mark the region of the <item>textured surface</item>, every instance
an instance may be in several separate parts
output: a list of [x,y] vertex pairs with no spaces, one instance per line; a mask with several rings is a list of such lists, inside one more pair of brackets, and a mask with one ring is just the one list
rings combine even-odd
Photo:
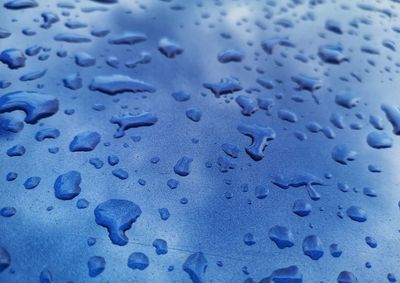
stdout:
[[[0,42],[0,196],[0,271],[0,282],[74,282],[226,282],[285,282],[358,282],[391,282],[400,277],[400,181],[399,166],[400,102],[399,57],[396,45],[400,37],[400,4],[395,1],[296,0],[238,1],[121,0],[117,1],[43,1],[14,0],[1,3]],[[106,224],[119,233],[125,231],[124,246],[112,243],[106,229],[96,223],[94,210],[111,199],[126,200],[140,208],[141,215],[130,229],[131,221],[138,215],[128,215],[114,206],[108,211]],[[80,178],[67,184],[74,197],[56,198],[54,188],[57,177],[72,171],[79,172]],[[81,139],[78,151],[70,150],[70,144],[79,133],[96,133],[95,138]]]

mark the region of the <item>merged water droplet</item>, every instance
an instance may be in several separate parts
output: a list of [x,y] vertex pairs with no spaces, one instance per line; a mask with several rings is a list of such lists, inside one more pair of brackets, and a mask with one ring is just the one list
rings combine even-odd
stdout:
[[276,36],[278,37],[272,37],[262,41],[261,44],[262,49],[268,54],[272,54],[274,50],[275,50],[277,46],[291,47],[294,48],[295,46],[295,44],[290,41],[287,37],[282,37]]
[[285,179],[282,175],[278,175],[274,176],[271,182],[281,188],[286,190],[287,189],[291,187],[299,187],[306,186],[306,187],[308,194],[312,200],[319,200],[320,198],[320,194],[315,190],[314,186],[317,185],[321,185],[319,186],[325,185],[325,182],[323,181],[319,178],[314,175],[308,173],[306,174],[305,174],[294,176],[290,178]]
[[246,116],[250,116],[252,114],[257,111],[257,103],[255,100],[248,96],[242,95],[238,95],[235,100],[240,107],[242,108],[241,113]]
[[306,90],[312,92],[313,92],[321,88],[322,86],[322,80],[318,78],[314,77],[311,77],[303,74],[300,74],[292,76],[292,80],[297,84],[299,89]]
[[51,116],[57,112],[59,107],[59,102],[57,98],[51,95],[47,95],[32,91],[18,91],[16,92],[8,93],[0,97],[0,113],[9,112],[13,111],[18,110],[24,111],[26,115],[25,122],[31,124],[37,123],[40,119],[45,118]]
[[274,140],[276,136],[275,131],[271,128],[267,127],[263,127],[255,124],[249,125],[244,124],[238,126],[238,130],[243,134],[250,137],[253,140],[250,146],[246,147],[246,151],[254,161],[259,161],[264,158],[264,151],[267,146],[269,141]]
[[219,83],[203,83],[203,86],[208,89],[211,90],[216,97],[220,97],[222,95],[231,93],[242,90],[242,87],[239,80],[236,78],[231,76],[231,77],[222,78]]
[[111,118],[110,122],[119,126],[117,130],[114,135],[115,138],[119,138],[124,136],[125,134],[125,130],[127,130],[131,128],[135,128],[139,127],[150,126],[154,125],[158,120],[157,116],[151,113],[147,112],[142,112],[142,113],[135,115],[134,115],[130,113],[125,113],[121,115],[115,115]]
[[[122,246],[128,244],[128,239],[124,232],[131,228],[132,224],[136,222],[137,218],[141,215],[142,212],[139,206],[132,202],[127,200],[115,199],[111,199],[106,201],[99,204],[96,208],[94,212],[95,216],[95,220],[97,224],[107,228],[109,235],[109,237],[113,244]],[[136,262],[132,259],[132,263]],[[132,268],[129,264],[127,265]],[[132,258],[135,259],[135,256]]]

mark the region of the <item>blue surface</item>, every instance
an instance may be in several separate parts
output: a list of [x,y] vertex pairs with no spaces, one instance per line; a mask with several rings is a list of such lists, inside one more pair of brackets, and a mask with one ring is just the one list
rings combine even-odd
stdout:
[[141,0],[75,1],[3,0],[0,7],[0,282],[260,282],[289,283],[312,282],[396,282],[400,276],[400,177],[399,170],[400,100],[399,59],[396,45],[400,37],[400,5],[397,0],[335,1],[321,0],[213,1]]

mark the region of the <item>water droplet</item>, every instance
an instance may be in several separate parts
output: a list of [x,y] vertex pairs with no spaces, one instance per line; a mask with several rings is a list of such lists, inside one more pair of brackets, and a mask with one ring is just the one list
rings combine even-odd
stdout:
[[57,177],[57,178],[54,184],[54,190],[56,198],[60,199],[61,200],[70,200],[74,198],[80,194],[81,190],[80,186],[81,180],[81,174],[77,171],[70,171],[68,172]]
[[293,112],[289,110],[285,109],[280,109],[278,112],[278,117],[282,120],[293,123],[297,122],[298,119],[296,114]]
[[146,269],[149,265],[149,260],[147,256],[143,253],[139,252],[135,252],[131,254],[128,259],[128,267],[134,270],[136,269],[141,270],[142,270]]
[[384,103],[381,107],[381,108],[385,113],[387,118],[392,125],[393,129],[393,133],[396,135],[400,135],[400,111],[398,107],[385,104]]
[[337,282],[340,283],[358,283],[358,280],[356,276],[352,273],[348,271],[342,271],[339,275],[337,279]]
[[358,222],[364,222],[367,220],[367,216],[365,211],[361,208],[356,206],[350,206],[346,211],[346,213],[351,220]]
[[319,48],[318,55],[325,63],[338,64],[342,63],[344,61],[348,61],[348,58],[343,54],[343,50],[341,46],[339,45],[324,45],[320,47]]
[[38,131],[35,135],[35,139],[40,142],[46,139],[55,139],[59,137],[60,136],[60,132],[58,129],[54,128],[46,128]]
[[201,118],[202,114],[202,113],[199,109],[195,108],[189,108],[186,112],[186,117],[195,122],[199,122]]
[[254,238],[253,234],[249,233],[247,233],[243,236],[243,240],[244,242],[247,246],[251,246],[255,244],[256,242]]
[[70,43],[84,43],[91,42],[91,39],[85,36],[79,34],[69,33],[61,33],[54,36],[54,40],[57,41],[65,42]]
[[299,269],[296,265],[294,265],[284,268],[277,269],[272,272],[270,276],[260,281],[263,282],[279,282],[286,283],[284,282],[291,283],[302,283],[303,281],[303,277]]
[[7,150],[7,152],[6,152],[9,157],[13,157],[20,156],[24,155],[26,151],[25,147],[21,145],[15,145]]
[[127,172],[124,170],[120,168],[118,169],[116,169],[112,171],[112,174],[116,177],[122,180],[126,180],[129,176],[128,172]]
[[54,281],[53,282],[53,277],[51,273],[48,269],[43,270],[40,274],[39,279],[39,283],[53,283]]
[[41,178],[36,176],[32,177],[27,178],[23,185],[25,189],[30,190],[36,188],[39,184],[41,180]]
[[85,152],[94,150],[100,141],[101,138],[99,133],[95,132],[87,131],[86,132],[82,132],[76,135],[72,141],[69,146],[69,150],[72,152],[81,152],[81,151]]
[[7,250],[2,246],[0,246],[0,273],[2,272],[10,266],[11,262],[11,257]]
[[152,244],[155,248],[156,250],[156,254],[159,255],[163,255],[168,253],[168,246],[166,241],[162,239],[155,239]]
[[352,91],[346,90],[347,91],[343,91],[335,96],[335,102],[339,105],[348,109],[350,109],[357,106],[361,98],[355,95]]
[[374,131],[375,132],[370,132],[367,137],[367,144],[373,148],[379,149],[388,148],[392,147],[393,141],[393,139],[384,132],[380,132]]
[[281,249],[288,248],[286,247],[291,247],[294,245],[293,234],[287,227],[278,225],[276,225],[271,228],[270,229],[268,234],[270,239]]
[[324,253],[322,243],[319,237],[315,235],[311,235],[306,237],[303,241],[302,247],[303,249],[303,253],[311,258],[311,259],[316,260],[320,259],[323,255]]
[[294,201],[292,212],[301,217],[304,217],[310,214],[312,209],[312,205],[307,202],[301,199]]
[[187,176],[190,174],[191,170],[191,164],[193,160],[193,158],[185,156],[184,156],[178,160],[174,167],[174,172],[178,175],[183,176]]
[[0,53],[0,61],[8,66],[8,68],[13,69],[17,69],[25,66],[26,57],[25,57],[23,52],[20,50],[15,48],[11,48],[5,50]]
[[191,254],[185,261],[182,267],[185,272],[189,275],[193,283],[198,283],[205,282],[205,273],[208,266],[208,262],[203,253],[201,252],[196,252],[198,253]]
[[165,221],[166,219],[167,221],[170,216],[169,210],[166,208],[161,208],[159,209],[158,210],[159,214],[161,219]]
[[238,50],[234,49],[226,49],[217,54],[219,55],[217,57],[217,58],[220,63],[239,62],[241,62],[242,61],[244,57],[243,53]]
[[365,241],[369,247],[370,246],[372,248],[376,248],[378,244],[377,243],[376,239],[372,238],[374,237],[368,236],[366,238],[365,236]]
[[92,66],[96,64],[96,60],[93,56],[86,52],[80,51],[75,54],[75,63],[79,66],[84,67],[88,67]]
[[132,45],[143,42],[147,40],[147,36],[146,35],[142,33],[130,32],[125,32],[119,35],[116,35],[112,37],[108,40],[108,43],[113,44],[122,45]]
[[14,216],[16,213],[16,209],[13,207],[2,207],[4,208],[0,209],[0,214],[3,218],[4,217],[8,218]]
[[106,262],[104,258],[100,256],[92,256],[88,261],[88,268],[89,276],[93,278],[94,277],[98,276],[100,274],[105,270]]
[[329,247],[330,252],[332,256],[336,258],[336,257],[340,257],[342,253],[342,251],[337,244],[331,244]]
[[344,165],[347,165],[349,161],[354,161],[358,153],[352,150],[345,144],[339,144],[334,147],[331,154],[332,158],[337,162]]
[[114,74],[115,75],[99,76],[94,77],[89,87],[91,90],[95,90],[111,95],[113,95],[124,92],[154,92],[157,90],[153,86],[149,84],[139,80],[134,79],[126,75]]

